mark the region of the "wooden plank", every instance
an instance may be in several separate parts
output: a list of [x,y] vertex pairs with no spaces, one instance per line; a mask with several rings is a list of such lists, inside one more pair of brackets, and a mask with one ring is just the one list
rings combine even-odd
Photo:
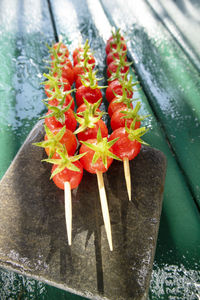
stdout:
[[[196,200],[200,204],[200,185],[199,181],[200,173],[200,159],[199,154],[200,144],[200,140],[199,136],[200,132],[200,85],[199,74],[168,32],[152,13],[145,1],[140,1],[133,6],[131,1],[126,1],[126,6],[122,4],[122,0],[116,1],[102,1],[110,17],[117,26],[123,25],[123,29],[129,41],[130,51],[131,56],[135,63],[135,67],[152,107],[156,113],[166,132],[167,137],[171,144],[178,160],[186,176],[188,182]],[[126,22],[122,22],[126,19]]]
[[182,49],[188,56],[196,68],[200,71],[200,39],[199,35],[195,34],[194,33],[199,31],[200,13],[200,3],[197,1],[179,1],[181,0],[175,2],[171,0],[167,1],[162,1],[154,0],[148,1],[147,2],[157,15],[176,40],[178,42]]
[[33,146],[33,142],[43,140],[44,132],[43,122],[39,122],[30,134],[18,153],[2,180],[0,186],[0,230],[1,234],[0,245],[0,266],[23,273],[78,295],[82,295],[91,299],[101,299],[142,300],[147,298],[149,283],[156,243],[160,217],[166,167],[166,159],[163,153],[153,148],[143,146],[140,153],[135,160],[130,162],[131,175],[134,180],[132,187],[134,191],[132,203],[128,199],[124,178],[123,163],[115,161],[104,176],[105,188],[108,193],[113,242],[113,252],[109,247],[102,217],[97,180],[95,175],[85,172],[82,180],[77,190],[72,191],[73,215],[73,223],[72,246],[68,245],[67,239],[64,206],[64,193],[49,180],[51,165],[40,162],[46,155],[44,149]]
[[15,0],[7,1],[4,0],[0,2],[0,33],[0,93],[1,97],[0,106],[0,161],[0,179],[11,162],[19,148],[45,108],[41,101],[44,96],[43,88],[40,85],[42,74],[45,71],[43,59],[47,56],[47,50],[45,43],[50,43],[54,38],[54,34],[46,1],[35,1],[29,0],[24,2]]

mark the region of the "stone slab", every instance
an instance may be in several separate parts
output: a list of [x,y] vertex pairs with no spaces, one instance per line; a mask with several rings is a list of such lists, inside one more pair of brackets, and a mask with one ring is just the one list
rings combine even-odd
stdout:
[[63,191],[57,189],[53,182],[49,180],[51,165],[40,161],[46,156],[43,149],[32,145],[33,142],[42,140],[44,135],[42,122],[39,122],[32,131],[25,142],[0,183],[0,266],[23,274],[76,294],[84,296],[90,299],[116,299],[120,300],[137,299],[147,299],[150,278],[155,251],[161,211],[166,169],[166,160],[163,153],[153,148],[144,146],[137,158],[130,162],[132,182],[132,202],[128,201],[122,165],[120,162],[114,162],[104,177],[110,212],[114,251],[110,252],[104,228],[100,205],[96,176],[85,172],[80,186],[72,192],[73,208],[73,237],[72,246],[68,247],[64,211],[64,198]]

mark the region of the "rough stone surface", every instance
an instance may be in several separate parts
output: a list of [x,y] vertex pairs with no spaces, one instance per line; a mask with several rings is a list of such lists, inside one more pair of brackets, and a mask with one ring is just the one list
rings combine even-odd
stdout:
[[110,253],[102,218],[96,176],[85,172],[83,179],[78,189],[72,192],[73,208],[73,239],[72,246],[68,247],[64,211],[64,194],[49,180],[51,165],[40,161],[46,156],[43,149],[32,145],[32,143],[43,139],[43,127],[40,121],[30,134],[23,146],[0,183],[0,266],[7,268],[46,282],[77,294],[86,296],[91,299],[143,299],[147,297],[155,250],[161,210],[166,168],[166,160],[164,154],[157,150],[149,147],[143,147],[136,159],[130,162],[132,181],[132,202],[128,201],[123,171],[123,165],[119,162],[115,162],[104,176],[106,191],[109,203],[114,251]]

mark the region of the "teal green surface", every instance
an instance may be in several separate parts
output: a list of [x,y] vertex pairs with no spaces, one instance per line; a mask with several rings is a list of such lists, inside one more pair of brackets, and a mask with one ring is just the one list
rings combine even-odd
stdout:
[[[199,169],[197,164],[199,145],[199,76],[193,68],[182,52],[158,22],[154,23],[154,19],[147,24],[134,23],[132,1],[127,1],[127,7],[122,5],[122,1],[116,1],[112,7],[112,1],[102,1],[115,22],[131,39],[129,48],[144,89],[135,94],[143,101],[142,110],[144,114],[151,113],[151,118],[145,122],[151,129],[145,139],[150,145],[159,149],[164,152],[168,160],[168,167],[165,187],[163,207],[156,255],[152,277],[149,299],[198,299],[200,271],[200,216],[192,195],[190,191],[190,186],[194,193],[198,192],[199,184],[198,179]],[[7,2],[7,7],[12,4],[13,11],[24,12],[23,17],[19,23],[17,15],[9,14],[9,10],[2,6],[0,12],[4,12],[4,16],[0,15],[4,27],[0,27],[0,58],[1,69],[0,76],[0,124],[1,162],[0,177],[3,175],[27,135],[42,113],[44,108],[41,102],[43,95],[43,89],[40,85],[41,75],[44,70],[43,58],[47,57],[47,51],[44,44],[52,40],[54,36],[47,4],[45,1],[35,1],[33,12],[17,5],[17,1]],[[53,15],[58,35],[62,35],[71,51],[77,46],[80,33],[84,40],[89,38],[92,49],[94,49],[100,71],[100,76],[105,73],[104,51],[105,41],[110,35],[110,24],[106,19],[99,1],[80,1],[60,0],[51,2]],[[5,298],[18,299],[83,299],[50,286],[8,271],[2,270],[0,274],[0,296]],[[130,18],[123,18],[124,10],[128,7]],[[176,155],[172,152],[166,138],[170,141]],[[135,12],[137,18],[140,10],[135,7]],[[143,1],[140,1],[143,9],[146,7]],[[158,35],[157,27],[163,33]],[[29,5],[33,5],[33,1],[27,1]],[[179,168],[179,162],[185,172]],[[140,19],[144,16],[144,9]],[[195,159],[191,163],[191,156]],[[99,24],[97,14],[101,21]]]
[[137,70],[139,77],[153,109],[165,130],[168,139],[176,155],[176,158],[180,164],[185,174],[196,201],[200,204],[200,185],[199,181],[200,173],[200,158],[199,154],[200,146],[200,81],[199,73],[166,29],[153,13],[145,1],[140,1],[133,6],[131,1],[127,1],[125,7],[120,0],[118,1],[102,1],[109,16],[116,26],[120,26],[123,23],[123,30],[129,42],[130,48],[130,54],[135,63],[135,69]]

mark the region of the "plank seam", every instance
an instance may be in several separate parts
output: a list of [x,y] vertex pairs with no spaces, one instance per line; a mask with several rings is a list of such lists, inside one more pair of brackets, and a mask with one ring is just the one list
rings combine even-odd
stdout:
[[50,0],[47,0],[47,2],[49,10],[50,16],[52,23],[53,30],[55,38],[55,41],[58,42],[59,40],[58,34],[56,26],[55,18],[54,17],[52,8]]

